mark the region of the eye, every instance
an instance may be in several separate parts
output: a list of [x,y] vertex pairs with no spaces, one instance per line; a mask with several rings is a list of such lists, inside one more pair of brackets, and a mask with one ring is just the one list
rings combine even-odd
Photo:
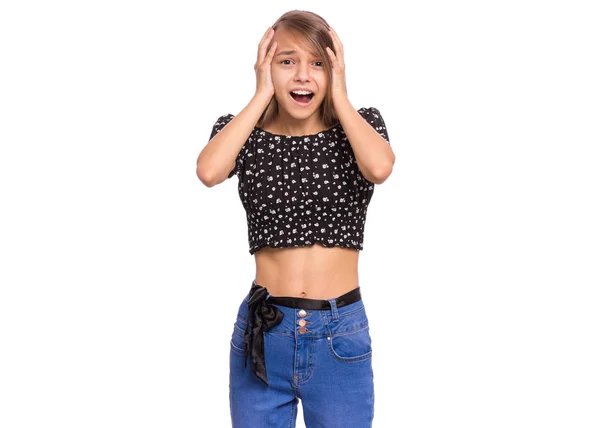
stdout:
[[[280,60],[280,64],[290,65],[285,61],[293,61],[289,59],[285,59],[281,61]],[[324,62],[322,61],[315,61],[315,63],[319,64],[318,67],[324,67]]]

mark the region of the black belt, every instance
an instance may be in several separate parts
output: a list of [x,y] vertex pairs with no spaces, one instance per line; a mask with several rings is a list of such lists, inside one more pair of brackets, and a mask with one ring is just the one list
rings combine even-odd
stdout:
[[[272,296],[267,300],[268,290],[253,281],[249,294],[247,323],[245,333],[245,368],[249,350],[251,350],[252,360],[252,372],[268,386],[268,382],[264,354],[264,332],[281,323],[283,319],[283,312],[273,305],[280,305],[293,308],[316,310],[326,310],[331,308],[329,301],[325,300],[280,296]],[[360,288],[358,287],[334,299],[337,307],[342,307],[361,300]],[[250,327],[253,332],[250,336]]]

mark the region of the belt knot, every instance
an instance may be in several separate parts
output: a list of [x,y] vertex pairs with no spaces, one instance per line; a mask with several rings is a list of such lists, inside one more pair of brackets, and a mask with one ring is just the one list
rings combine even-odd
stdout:
[[[283,312],[275,306],[268,303],[267,299],[268,295],[267,289],[253,282],[249,295],[247,323],[245,333],[245,359],[244,366],[246,367],[248,353],[251,349],[252,363],[252,371],[258,377],[268,386],[268,381],[265,362],[264,349],[264,332],[281,323],[284,316]],[[250,328],[252,332],[250,335]]]

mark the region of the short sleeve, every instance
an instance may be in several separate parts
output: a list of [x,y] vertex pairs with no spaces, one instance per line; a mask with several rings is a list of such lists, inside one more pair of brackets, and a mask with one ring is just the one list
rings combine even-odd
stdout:
[[[218,118],[213,126],[210,136],[209,141],[219,133],[234,117],[232,114],[225,114]],[[231,170],[227,178],[230,178],[237,173],[239,166],[239,155],[237,156],[235,168]]]
[[209,141],[227,125],[234,117],[232,114],[226,114],[224,115],[223,115],[218,118],[213,126],[210,136]]
[[378,109],[374,107],[369,107],[367,108],[363,107],[358,110],[358,112],[390,145],[390,142],[388,132],[384,121]]

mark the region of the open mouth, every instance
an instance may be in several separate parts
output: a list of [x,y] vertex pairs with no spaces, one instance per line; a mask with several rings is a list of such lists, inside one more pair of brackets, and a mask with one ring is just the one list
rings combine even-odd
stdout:
[[292,91],[290,94],[292,98],[296,102],[301,105],[308,105],[311,103],[313,96],[314,98],[314,93],[304,94],[299,94]]

